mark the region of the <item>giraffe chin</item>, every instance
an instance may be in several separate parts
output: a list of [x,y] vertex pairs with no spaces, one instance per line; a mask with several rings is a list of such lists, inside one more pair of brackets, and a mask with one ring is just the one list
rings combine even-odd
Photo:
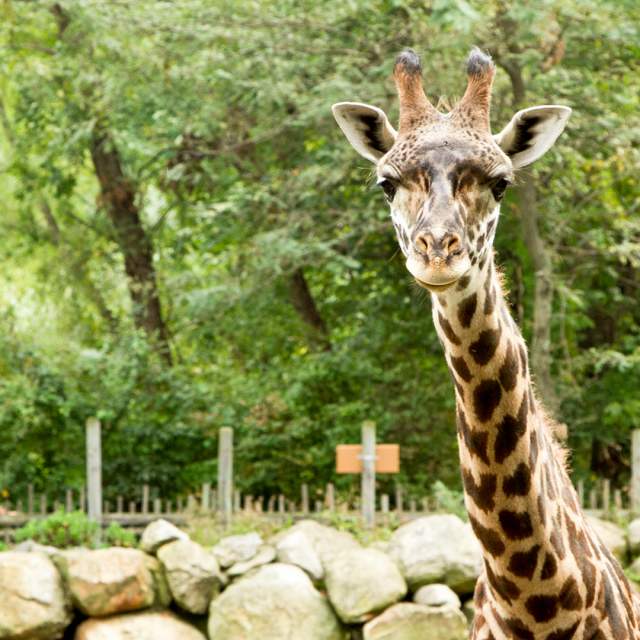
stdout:
[[440,284],[427,283],[415,277],[416,282],[422,287],[434,293],[439,293],[445,291],[453,286],[457,282],[458,278],[446,283]]

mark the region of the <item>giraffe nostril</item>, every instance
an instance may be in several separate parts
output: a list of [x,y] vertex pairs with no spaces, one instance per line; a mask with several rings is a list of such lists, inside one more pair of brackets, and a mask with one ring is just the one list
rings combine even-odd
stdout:
[[450,234],[446,240],[445,245],[448,255],[458,255],[461,251],[461,242],[460,237],[456,234]]
[[425,234],[419,234],[415,240],[415,245],[418,251],[422,253],[426,254],[430,251],[429,235]]

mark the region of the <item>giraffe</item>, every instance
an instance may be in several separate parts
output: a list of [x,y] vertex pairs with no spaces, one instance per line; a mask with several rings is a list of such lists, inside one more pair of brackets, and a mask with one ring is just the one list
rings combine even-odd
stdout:
[[489,111],[495,67],[489,55],[474,47],[467,60],[468,87],[459,103],[446,115],[431,105],[424,92],[420,59],[411,49],[398,55],[393,73],[401,108],[397,132],[383,111],[375,106],[345,101],[331,107],[338,124],[354,149],[376,166],[377,181],[390,205],[392,223],[410,275],[431,295],[433,321],[454,383],[460,466],[469,521],[482,549],[483,568],[474,592],[475,614],[471,629],[472,640],[623,640],[640,638],[640,603],[617,562],[599,540],[582,513],[566,469],[564,452],[554,436],[555,426],[536,397],[529,370],[526,344],[510,313],[492,248],[503,193],[515,181],[515,171],[541,157],[562,133],[571,111],[567,106],[544,105],[518,111],[500,134],[490,134]]

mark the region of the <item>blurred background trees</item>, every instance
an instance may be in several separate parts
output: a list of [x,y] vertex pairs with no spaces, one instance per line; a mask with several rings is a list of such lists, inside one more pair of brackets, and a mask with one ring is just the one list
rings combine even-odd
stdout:
[[0,257],[0,488],[19,493],[29,481],[52,492],[83,482],[83,420],[97,414],[104,423],[106,492],[131,495],[143,479],[170,495],[214,477],[217,428],[236,428],[238,484],[253,495],[296,490],[302,481],[319,486],[333,478],[333,449],[336,443],[357,441],[362,420],[376,420],[380,440],[402,443],[402,482],[420,492],[437,479],[456,487],[458,470],[450,380],[431,324],[429,299],[413,285],[398,253],[382,196],[371,188],[371,168],[345,144],[331,117],[330,104],[344,99],[374,103],[397,116],[391,70],[397,51],[410,45],[422,54],[428,95],[456,100],[464,89],[463,60],[473,43],[491,51],[499,67],[491,116],[497,132],[518,108],[551,102],[574,108],[569,127],[552,152],[520,176],[519,186],[506,196],[496,247],[507,278],[513,312],[528,338],[539,391],[558,419],[568,424],[575,474],[586,479],[597,472],[622,485],[627,479],[629,431],[640,426],[640,188],[637,177],[640,157],[640,5],[634,1],[479,2],[474,0],[295,2],[277,0],[230,3],[213,0],[102,2],[98,0],[36,1],[0,1]]

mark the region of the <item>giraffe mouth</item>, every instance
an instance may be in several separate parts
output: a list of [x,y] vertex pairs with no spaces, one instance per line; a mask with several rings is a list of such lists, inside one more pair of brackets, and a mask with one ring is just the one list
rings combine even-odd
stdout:
[[416,282],[421,286],[433,292],[441,292],[446,290],[453,286],[457,282],[458,278],[454,279],[449,282],[440,284],[436,284],[428,283],[419,279],[420,278],[415,278]]

